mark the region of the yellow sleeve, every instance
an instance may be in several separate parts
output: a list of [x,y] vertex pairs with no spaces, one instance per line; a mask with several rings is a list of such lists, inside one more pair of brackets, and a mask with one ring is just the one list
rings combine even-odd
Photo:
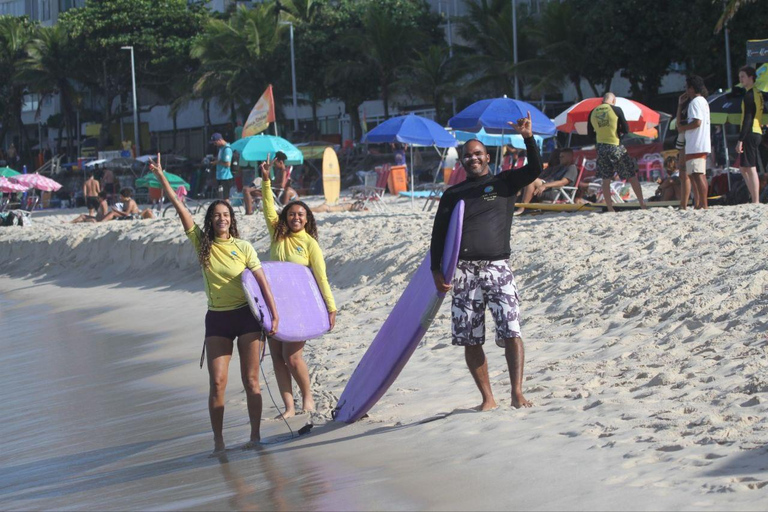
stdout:
[[243,244],[241,250],[245,256],[246,262],[245,264],[247,268],[253,271],[262,268],[262,265],[258,257],[257,253],[253,247],[250,243],[246,241],[240,240]]
[[326,267],[323,255],[319,245],[316,240],[308,235],[306,236],[312,240],[307,244],[308,252],[309,266],[316,280],[319,289],[323,297],[329,312],[333,312],[337,310],[328,279],[327,280]]
[[270,235],[274,235],[274,230],[278,220],[278,215],[275,208],[274,199],[271,188],[271,181],[267,180],[262,180],[262,186],[261,184],[263,211]]
[[192,228],[185,232],[185,233],[188,238],[192,243],[194,247],[196,252],[199,252],[202,239],[203,235],[202,231],[196,223]]

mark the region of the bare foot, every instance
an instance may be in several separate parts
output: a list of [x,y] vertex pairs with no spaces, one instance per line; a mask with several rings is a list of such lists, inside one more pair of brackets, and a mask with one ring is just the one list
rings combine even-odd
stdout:
[[274,419],[277,420],[286,419],[294,417],[296,413],[294,409],[290,409],[292,410],[287,410],[281,414],[277,415]]
[[496,409],[498,408],[498,406],[494,400],[490,400],[482,403],[474,408],[476,411],[480,412],[484,412]]
[[302,412],[305,413],[310,413],[315,412],[315,405],[314,401],[310,398],[309,400],[305,400],[302,405]]
[[214,439],[214,449],[210,456],[213,457],[219,456],[225,453],[226,451],[226,446],[223,439]]
[[521,392],[515,395],[512,395],[511,402],[512,407],[517,409],[520,408],[529,408],[533,406],[531,402],[524,398]]
[[247,442],[242,446],[242,450],[252,450],[260,448],[262,446],[260,442],[260,438],[257,438],[253,439],[253,438]]

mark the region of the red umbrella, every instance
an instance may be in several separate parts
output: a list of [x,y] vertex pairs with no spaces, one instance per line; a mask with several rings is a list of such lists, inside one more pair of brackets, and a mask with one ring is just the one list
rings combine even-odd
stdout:
[[[570,133],[575,132],[581,135],[588,134],[587,125],[591,111],[603,102],[602,98],[588,98],[570,107],[555,118],[554,122],[557,130]],[[621,108],[628,123],[631,132],[641,132],[658,125],[660,120],[659,113],[638,102],[617,96],[615,106]]]

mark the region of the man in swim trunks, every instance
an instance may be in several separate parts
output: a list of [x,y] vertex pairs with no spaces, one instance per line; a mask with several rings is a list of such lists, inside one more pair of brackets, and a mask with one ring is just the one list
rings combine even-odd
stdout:
[[95,178],[93,171],[89,171],[88,178],[83,185],[83,192],[85,201],[85,205],[88,209],[88,216],[95,217],[100,205],[99,193],[102,191],[99,183]]
[[108,168],[106,168],[103,173],[101,181],[102,187],[107,193],[108,197],[107,199],[111,202],[113,198],[113,195],[117,192],[115,184],[115,176],[112,170]]
[[608,211],[614,212],[610,185],[614,175],[618,174],[620,179],[629,181],[642,208],[646,208],[640,184],[637,178],[637,163],[627,152],[625,147],[621,143],[621,137],[629,132],[629,127],[621,109],[615,106],[616,98],[613,93],[608,92],[604,95],[602,104],[594,108],[590,114],[588,125],[588,134],[596,141],[597,157],[597,169],[596,176],[601,179],[603,195]]
[[[520,324],[519,299],[514,277],[507,261],[511,253],[510,235],[516,194],[540,175],[542,167],[538,148],[533,138],[529,112],[528,116],[510,124],[523,136],[528,154],[528,163],[521,168],[492,175],[489,170],[490,157],[483,143],[474,139],[465,143],[460,153],[460,157],[467,174],[467,180],[451,187],[442,195],[434,223],[431,242],[431,267],[437,291],[445,293],[453,287],[452,312],[452,336],[454,345],[464,346],[466,362],[482,397],[482,403],[476,408],[481,411],[491,410],[497,407],[491,388],[483,345],[485,340],[485,309],[488,304],[496,324],[496,344],[504,349],[511,381],[511,404],[516,408],[533,406],[522,394],[524,353]],[[459,258],[453,284],[445,282],[441,269],[441,261],[449,222],[454,206],[461,200],[465,201],[465,209]]]
[[[706,175],[706,169],[707,159],[711,151],[710,110],[706,97],[708,93],[702,78],[695,75],[686,78],[686,92],[680,95],[677,115],[678,129],[685,137],[684,152],[685,170],[680,173],[681,185],[681,198],[680,209],[685,210],[688,204],[691,187],[693,187],[694,203],[694,209],[707,209],[708,182]],[[688,103],[686,124],[682,124],[682,106]]]

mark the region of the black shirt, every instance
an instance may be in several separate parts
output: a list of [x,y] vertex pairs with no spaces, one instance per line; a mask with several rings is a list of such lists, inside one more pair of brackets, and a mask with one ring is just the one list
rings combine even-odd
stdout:
[[538,147],[532,137],[525,139],[528,163],[521,168],[502,172],[496,176],[489,174],[475,178],[468,175],[467,180],[447,189],[441,198],[434,223],[431,242],[431,271],[440,270],[446,235],[454,206],[462,199],[465,203],[459,260],[487,260],[491,261],[509,258],[511,252],[510,245],[510,235],[516,194],[524,187],[530,184],[540,175],[542,168]]

